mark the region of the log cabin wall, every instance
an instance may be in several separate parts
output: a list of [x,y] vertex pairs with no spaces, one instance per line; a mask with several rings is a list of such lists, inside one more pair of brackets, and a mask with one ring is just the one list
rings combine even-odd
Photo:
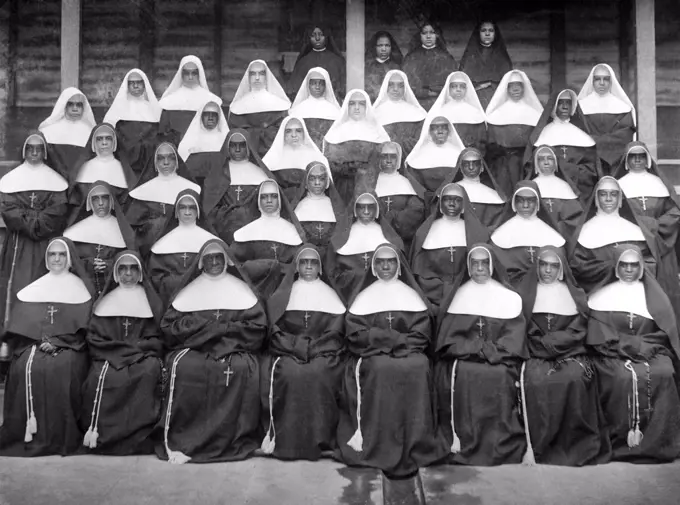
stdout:
[[0,160],[5,159],[7,155],[6,146],[6,135],[7,121],[2,119],[7,117],[8,106],[10,102],[11,84],[11,70],[9,66],[9,35],[10,31],[9,18],[9,10],[8,1],[0,7]]

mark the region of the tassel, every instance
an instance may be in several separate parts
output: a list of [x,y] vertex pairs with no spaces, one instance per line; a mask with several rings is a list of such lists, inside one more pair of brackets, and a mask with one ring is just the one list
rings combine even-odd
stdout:
[[37,421],[34,412],[31,412],[31,414],[28,421],[28,425],[30,430],[32,434],[36,434],[37,432]]
[[631,448],[635,447],[637,445],[635,442],[635,431],[634,429],[630,429],[628,433],[627,440],[627,445]]
[[93,406],[91,417],[91,422],[85,435],[83,441],[83,445],[91,449],[95,449],[97,447],[98,433],[97,427],[103,394],[104,384],[105,377],[109,367],[108,361],[105,361],[99,376]]
[[460,439],[456,433],[454,433],[453,438],[453,442],[450,449],[450,452],[454,454],[460,452],[461,448],[461,444]]
[[25,368],[25,387],[26,409],[26,413],[27,417],[25,435],[24,441],[29,444],[33,439],[33,434],[37,433],[37,422],[34,411],[33,398],[32,371],[32,366],[36,350],[35,344],[31,349]]
[[627,444],[631,449],[638,446],[642,443],[643,435],[639,426],[640,422],[639,407],[638,382],[637,373],[636,373],[631,360],[627,360],[623,366],[630,371],[632,376],[632,385],[633,389],[632,393],[633,401],[632,405],[633,409],[632,415],[634,428],[633,427],[629,430],[627,438]]
[[347,444],[348,445],[357,452],[362,452],[363,448],[363,438],[361,430],[361,397],[360,374],[360,366],[362,362],[362,358],[359,358],[355,368],[355,378],[357,386],[357,404],[356,411],[357,429]]
[[98,435],[98,431],[96,427],[92,430],[92,434],[90,442],[90,448],[93,449],[97,447]]
[[636,446],[640,445],[643,439],[643,435],[639,427],[640,426],[637,426],[634,431],[634,441]]
[[91,446],[92,433],[92,429],[90,426],[84,436],[83,442],[83,446],[90,448]]
[[164,443],[169,463],[174,464],[186,464],[191,458],[180,451],[174,451],[170,449],[168,439],[170,424],[170,420],[172,409],[173,398],[177,368],[178,364],[182,357],[188,353],[190,349],[181,350],[174,359],[172,365],[170,379],[170,386],[168,398],[168,403],[166,411],[166,417],[164,429]]
[[525,382],[524,377],[526,366],[526,361],[522,363],[520,375],[520,385],[522,409],[527,446],[527,450],[522,459],[522,464],[526,466],[532,466],[536,465],[536,461],[530,435],[528,416],[528,413],[526,405]]
[[261,449],[264,453],[269,455],[273,453],[275,448],[275,435],[274,437],[270,437],[269,431],[268,431],[262,442],[261,447]]
[[24,439],[25,443],[29,443],[32,442],[33,438],[28,421],[27,420],[25,433],[25,437]]
[[168,459],[169,463],[174,464],[184,464],[188,462],[191,458],[180,451],[173,451],[168,451]]
[[269,455],[273,453],[275,448],[275,441],[276,435],[273,414],[273,397],[274,375],[275,368],[281,358],[282,357],[277,357],[272,366],[270,375],[269,402],[269,426],[265,437],[261,445],[261,448],[264,453]]
[[451,377],[451,388],[450,392],[451,410],[451,426],[453,439],[451,447],[450,452],[454,454],[460,452],[461,448],[461,442],[455,430],[454,409],[454,402],[455,380],[457,366],[458,360],[456,359],[453,364],[452,368]]

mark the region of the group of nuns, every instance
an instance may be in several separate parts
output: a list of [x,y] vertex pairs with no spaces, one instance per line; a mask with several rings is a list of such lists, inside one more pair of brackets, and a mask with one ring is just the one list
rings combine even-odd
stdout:
[[[0,311],[3,339],[12,349],[0,436],[0,456],[152,453],[174,464],[241,460],[258,453],[286,460],[331,457],[351,465],[377,468],[399,478],[435,463],[486,465],[516,463],[579,466],[613,461],[658,462],[674,460],[680,451],[679,342],[676,321],[680,297],[675,246],[680,220],[680,201],[644,143],[635,141],[635,110],[608,64],[595,65],[579,94],[564,89],[543,109],[525,72],[509,68],[500,78],[445,71],[438,83],[428,66],[440,69],[445,45],[437,28],[427,23],[417,36],[421,44],[404,58],[403,69],[387,69],[373,103],[364,89],[349,91],[340,107],[329,70],[317,65],[306,71],[292,103],[264,60],[250,62],[225,116],[220,98],[210,92],[200,59],[187,55],[159,101],[143,71],[128,71],[102,124],[97,124],[86,96],[76,88],[64,89],[49,117],[24,141],[21,164],[0,179],[0,211],[8,234],[0,257]],[[465,67],[482,72],[506,50],[495,23],[481,23]],[[389,61],[387,35],[374,36],[377,63]],[[324,63],[317,26],[310,37],[316,63]]]

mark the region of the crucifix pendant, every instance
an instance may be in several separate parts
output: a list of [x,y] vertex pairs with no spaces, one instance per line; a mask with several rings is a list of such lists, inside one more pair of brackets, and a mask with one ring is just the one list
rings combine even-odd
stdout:
[[181,256],[183,260],[183,265],[185,269],[187,266],[187,260],[189,256],[188,255],[185,251],[182,256]]
[[54,306],[50,305],[49,308],[49,310],[47,311],[50,316],[50,324],[54,324],[53,317],[56,312],[58,312],[58,308],[57,310]]
[[227,370],[224,372],[222,373],[227,376],[226,377],[225,386],[228,387],[230,382],[230,380],[231,376],[235,373],[231,370],[230,362],[229,362]]
[[237,197],[237,201],[240,201],[240,195],[243,190],[242,190],[241,186],[236,186],[238,187],[234,190],[235,192]]
[[305,311],[304,320],[305,328],[309,327],[308,326],[308,319],[311,317],[307,311]]
[[363,254],[364,266],[364,270],[367,271],[368,269],[368,261],[370,257],[368,253],[367,252]]
[[390,211],[392,201],[393,202],[391,198],[389,197],[385,200],[387,206],[387,210],[388,214]]
[[479,337],[482,338],[483,338],[484,334],[483,333],[483,329],[485,325],[485,324],[481,316],[480,316],[479,320],[476,325],[478,326],[479,330]]
[[392,316],[391,312],[389,312],[387,317],[386,318],[388,322],[389,328],[392,329],[392,322],[395,318]]
[[547,199],[546,198],[545,203],[549,208],[549,212],[552,213],[553,211],[553,204],[552,199]]
[[318,235],[319,240],[321,240],[323,233],[325,229],[323,225],[320,223],[318,223],[315,228],[316,228]]
[[566,160],[567,158],[567,147],[564,147],[564,146],[560,148],[562,150],[563,154],[563,159]]
[[648,198],[644,196],[642,196],[638,198],[642,204],[643,210],[645,211],[647,210],[646,205],[646,201]]
[[547,314],[545,317],[546,320],[548,325],[548,331],[551,331],[551,322],[554,318],[555,317],[551,314]]
[[32,192],[29,198],[30,200],[30,206],[32,210],[34,207],[34,202],[37,197],[34,192]]
[[629,321],[629,329],[631,329],[632,330],[634,326],[634,321],[637,317],[635,314],[631,313],[629,313],[627,317]]
[[166,215],[166,207],[165,203],[161,203],[161,206],[163,215]]
[[129,326],[133,323],[130,322],[128,318],[125,318],[123,325],[125,329],[125,337],[128,337],[128,330]]
[[272,244],[271,247],[272,250],[274,255],[274,258],[277,262],[278,260],[277,252],[278,248],[278,244]]
[[450,246],[448,249],[448,250],[450,254],[450,262],[453,263],[454,261],[454,254],[456,250],[453,246]]

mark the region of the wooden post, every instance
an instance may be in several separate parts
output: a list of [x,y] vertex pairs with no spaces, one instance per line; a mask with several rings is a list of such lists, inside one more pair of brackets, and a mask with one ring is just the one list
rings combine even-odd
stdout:
[[7,66],[7,107],[13,107],[16,103],[16,87],[17,53],[19,22],[19,0],[10,0],[9,5],[9,24],[8,43]]
[[620,70],[619,81],[626,92],[629,96],[633,96],[633,86],[631,82],[630,73],[631,48],[633,47],[631,26],[633,25],[632,15],[633,7],[633,0],[621,0],[619,3],[619,66]]
[[567,83],[566,74],[566,61],[567,57],[566,36],[566,6],[564,0],[555,2],[551,2],[553,9],[550,13],[550,62],[551,82],[550,86],[551,94],[558,92],[566,88]]
[[223,4],[222,0],[214,0],[214,17],[213,40],[213,67],[215,74],[215,89],[212,90],[214,94],[220,97],[222,96],[222,43],[223,45],[222,34]]
[[155,1],[143,1],[138,3],[139,23],[139,30],[140,34],[139,45],[139,68],[145,72],[153,87],[155,81],[154,64],[156,38]]
[[61,84],[62,90],[68,87],[78,87],[80,79],[81,31],[81,0],[62,0],[61,5]]
[[365,40],[365,4],[364,0],[346,0],[346,87],[347,91],[355,88],[364,89],[364,62]]
[[655,38],[655,0],[635,0],[635,33],[636,55],[636,105],[638,129],[638,139],[646,143],[653,157],[657,157],[657,113],[656,90],[656,61]]

